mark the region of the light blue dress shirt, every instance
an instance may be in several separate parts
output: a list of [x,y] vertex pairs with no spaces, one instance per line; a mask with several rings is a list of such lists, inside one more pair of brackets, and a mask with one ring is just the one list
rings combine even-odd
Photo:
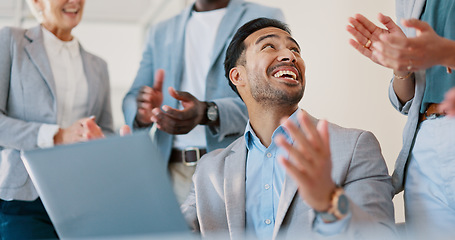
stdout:
[[[246,166],[246,198],[245,202],[246,210],[246,229],[249,235],[254,235],[259,239],[272,239],[274,226],[281,193],[286,173],[284,168],[278,161],[278,156],[288,157],[287,152],[275,144],[275,137],[281,134],[287,138],[288,142],[293,143],[293,139],[287,134],[281,125],[275,130],[272,136],[272,141],[269,147],[265,147],[261,142],[248,122],[244,135],[248,151]],[[351,218],[351,212],[346,217],[339,221],[332,223],[324,223],[318,216],[314,222],[313,229],[323,235],[331,235],[340,233],[346,228],[348,223]],[[298,109],[291,115],[289,119],[298,125],[297,116]]]

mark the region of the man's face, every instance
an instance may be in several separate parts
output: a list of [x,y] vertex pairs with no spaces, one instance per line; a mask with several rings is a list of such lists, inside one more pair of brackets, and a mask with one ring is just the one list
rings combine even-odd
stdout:
[[255,101],[266,104],[293,105],[298,104],[303,95],[305,84],[305,65],[303,60],[300,55],[300,49],[296,41],[286,32],[280,29],[272,27],[268,27],[257,31],[246,38],[244,42],[246,47],[245,54],[245,67],[247,78],[247,88],[249,86],[251,95]]

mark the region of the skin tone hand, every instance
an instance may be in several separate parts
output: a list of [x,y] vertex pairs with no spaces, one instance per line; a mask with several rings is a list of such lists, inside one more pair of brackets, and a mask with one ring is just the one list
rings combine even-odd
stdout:
[[152,88],[148,86],[143,86],[140,90],[138,95],[136,99],[137,103],[137,108],[136,121],[139,126],[148,126],[153,123],[151,119],[153,115],[152,110],[160,107],[163,101],[163,95],[162,90],[164,79],[164,69],[158,69],[155,73],[155,79],[154,84]]
[[[378,20],[387,28],[385,29],[381,28],[377,26],[361,14],[357,14],[353,17],[350,17],[348,20],[351,25],[347,25],[347,31],[355,38],[349,40],[350,45],[352,46],[363,55],[370,59],[374,62],[381,65],[385,66],[373,53],[375,49],[375,43],[380,41],[380,35],[392,35],[398,38],[407,38],[403,32],[398,25],[395,24],[391,18],[382,14],[378,14]],[[373,43],[367,46],[369,40]]]
[[393,69],[397,71],[414,71],[427,69],[435,65],[441,65],[449,67],[453,67],[454,63],[450,63],[453,56],[455,42],[439,36],[428,23],[416,19],[402,20],[403,26],[416,29],[416,37],[412,38],[404,38],[400,36],[392,35],[380,35],[380,41],[373,43],[374,50],[372,55],[377,58],[380,63],[385,66]]
[[127,125],[123,125],[119,130],[119,135],[122,136],[130,135],[131,133],[131,128]]
[[[383,42],[383,38],[392,38],[398,41],[406,42],[408,39],[399,26],[395,24],[391,18],[382,14],[378,14],[378,20],[387,28],[384,29],[377,26],[362,15],[357,13],[355,17],[348,20],[352,26],[347,26],[347,30],[356,40],[350,39],[349,43],[359,52],[374,62],[378,64],[395,70],[394,74],[398,76],[409,76],[403,81],[394,81],[393,84],[394,89],[398,98],[401,102],[403,104],[414,97],[414,89],[415,85],[414,81],[408,81],[414,79],[413,75],[409,75],[408,66],[410,66],[410,59],[402,60],[402,66],[395,68],[387,61],[385,56],[378,53],[385,49],[389,49],[389,45]],[[369,47],[365,46],[369,38],[372,43]],[[394,52],[389,50],[386,52]]]
[[196,126],[202,122],[206,109],[206,104],[200,101],[188,92],[178,91],[171,87],[168,89],[170,95],[176,99],[180,101],[184,109],[183,110],[179,110],[166,105],[163,106],[162,109],[158,108],[153,108],[151,120],[157,124],[157,128],[168,133],[173,134],[185,134],[192,130]]
[[104,138],[104,134],[102,132],[101,128],[97,125],[95,121],[95,117],[90,117],[88,118],[84,118],[77,121],[69,127],[64,129],[59,129],[58,133],[54,137],[54,143],[55,145],[75,143],[78,142],[91,140],[100,138]]
[[298,113],[298,118],[301,128],[297,127],[292,121],[284,121],[282,124],[286,130],[294,140],[294,145],[289,144],[284,136],[277,136],[275,141],[277,145],[285,149],[289,154],[289,160],[281,156],[279,160],[283,165],[290,176],[298,183],[300,196],[316,211],[327,211],[330,206],[331,196],[336,188],[336,186],[331,177],[331,172],[332,166],[329,139],[328,124],[324,119],[318,122],[317,127],[313,125],[307,113],[303,111]]
[[439,111],[441,112],[445,112],[448,116],[455,117],[455,88],[451,88],[445,95],[445,98],[439,107]]

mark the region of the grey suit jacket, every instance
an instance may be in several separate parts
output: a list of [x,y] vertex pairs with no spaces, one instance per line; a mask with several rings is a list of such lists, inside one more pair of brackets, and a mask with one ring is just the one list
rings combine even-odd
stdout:
[[[216,134],[207,126],[206,131],[207,148],[209,151],[219,148],[224,148],[242,134],[247,121],[247,110],[241,99],[232,91],[224,74],[224,61],[227,48],[233,36],[239,27],[251,20],[260,17],[266,17],[284,20],[281,10],[241,0],[231,0],[227,8],[225,15],[221,21],[216,37],[215,43],[210,61],[211,66],[207,74],[206,81],[205,99],[199,99],[203,101],[213,101],[218,105],[220,124],[219,130]],[[137,75],[131,88],[125,97],[123,103],[123,110],[126,124],[133,127],[137,109],[136,97],[140,88],[145,85],[152,87],[154,82],[154,74],[157,69],[165,69],[165,78],[163,87],[164,93],[163,105],[167,105],[176,108],[178,107],[178,101],[170,96],[167,92],[168,87],[173,87],[179,91],[184,67],[184,49],[186,24],[191,15],[193,4],[178,15],[153,27],[150,32]],[[173,135],[157,130],[155,138],[164,159],[168,161],[173,144]]]
[[[379,144],[372,133],[353,129],[346,129],[330,123],[329,128],[333,167],[332,172],[332,177],[335,183],[343,187],[350,200],[350,209],[352,217],[347,229],[342,235],[333,236],[334,240],[343,237],[350,239],[371,239],[373,232],[381,239],[390,239],[395,237],[394,210],[392,201],[393,189],[386,165],[382,156]],[[204,237],[214,233],[227,233],[231,239],[243,239],[245,232],[245,171],[247,151],[244,137],[240,137],[225,149],[216,150],[208,154],[201,159],[193,176],[193,189],[185,202],[181,207],[187,221],[196,231],[200,231]],[[319,237],[312,229],[315,213],[304,201],[297,192],[297,185],[290,177],[286,176],[277,212],[273,238],[306,239],[315,239]]]
[[[407,115],[408,119],[405,125],[403,133],[403,145],[395,164],[395,169],[392,178],[393,185],[396,193],[401,192],[404,188],[405,169],[416,133],[418,122],[420,108],[424,93],[426,83],[425,70],[415,72],[415,91],[414,98],[403,105],[400,102],[393,89],[393,78],[389,87],[389,99],[394,107],[403,114]],[[423,11],[426,0],[396,0],[396,6],[397,22],[400,23],[401,19],[415,18],[419,19]],[[411,29],[402,27],[403,30],[408,37],[412,37],[416,34],[414,29]]]
[[[57,108],[55,94],[55,83],[43,41],[42,29],[38,26],[27,30],[16,28],[4,28],[0,30],[0,198],[6,200],[35,200],[38,195],[30,179],[20,158],[20,150],[28,150],[37,148],[37,137],[39,128],[43,123],[56,124],[57,118]],[[96,123],[106,132],[113,132],[113,122],[111,109],[109,79],[105,61],[87,52],[80,46],[83,66],[88,83],[88,109],[87,116],[96,115]]]

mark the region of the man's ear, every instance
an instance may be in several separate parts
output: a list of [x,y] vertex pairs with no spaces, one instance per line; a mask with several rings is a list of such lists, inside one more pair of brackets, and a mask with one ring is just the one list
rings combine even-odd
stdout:
[[245,85],[245,74],[244,67],[242,66],[239,66],[232,68],[229,73],[230,81],[236,86],[240,86]]

